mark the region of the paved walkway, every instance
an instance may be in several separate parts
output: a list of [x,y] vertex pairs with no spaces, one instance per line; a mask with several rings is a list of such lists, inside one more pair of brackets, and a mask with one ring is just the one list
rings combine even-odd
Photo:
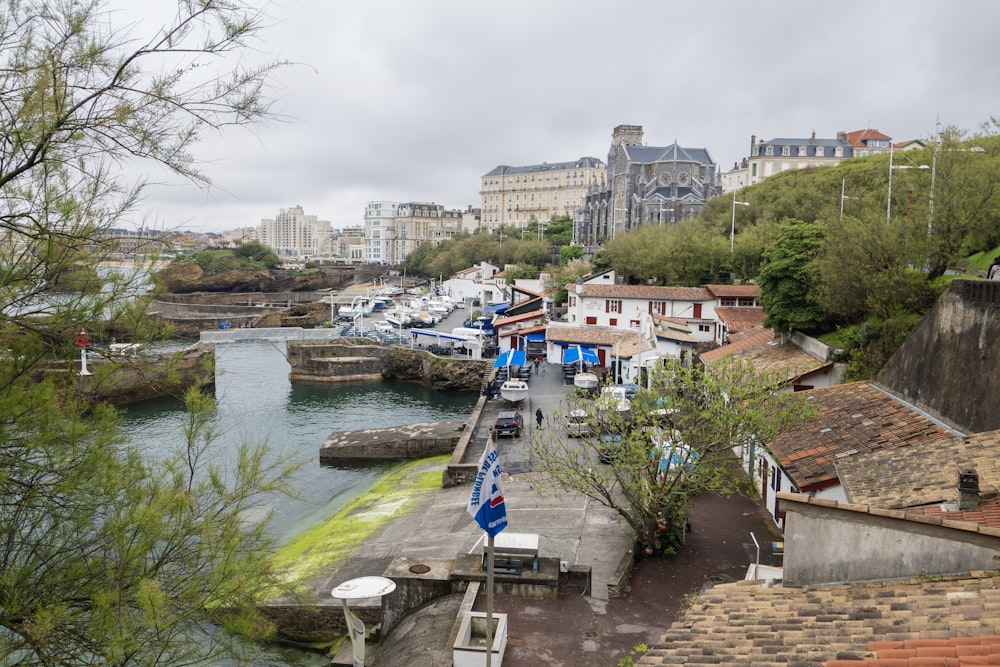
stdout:
[[[631,529],[610,510],[583,497],[551,494],[528,469],[529,451],[536,407],[550,418],[546,428],[561,428],[555,417],[566,414],[564,399],[573,386],[564,386],[560,366],[549,364],[545,374],[532,374],[530,399],[521,407],[527,432],[522,438],[504,438],[498,443],[510,532],[539,534],[539,554],[592,568],[592,591],[562,586],[558,600],[546,601],[496,595],[493,611],[508,614],[508,644],[503,667],[569,666],[580,667],[611,667],[638,643],[654,644],[684,606],[688,595],[707,585],[741,578],[757,556],[751,532],[763,546],[778,536],[769,517],[753,500],[705,495],[695,499],[691,511],[692,530],[682,552],[670,558],[650,558],[637,563],[629,582],[630,590],[617,599],[609,595],[607,586],[632,549]],[[437,563],[480,548],[484,534],[465,511],[470,488],[462,486],[431,493],[416,511],[390,521],[363,543],[348,562],[315,584],[316,599],[329,599],[329,590],[350,578],[383,573],[396,558]],[[448,642],[462,596],[452,595],[430,604],[403,620],[381,643],[369,664],[378,667],[451,667],[452,649]],[[501,398],[488,401],[465,458],[477,461],[496,413],[507,408]],[[760,563],[777,564],[766,545],[760,556]],[[474,608],[485,610],[482,593]],[[456,326],[450,319],[441,328]]]

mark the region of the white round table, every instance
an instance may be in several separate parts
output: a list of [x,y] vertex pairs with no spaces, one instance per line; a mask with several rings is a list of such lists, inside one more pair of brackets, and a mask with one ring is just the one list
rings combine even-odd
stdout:
[[350,637],[352,642],[353,658],[354,667],[364,667],[365,641],[366,635],[364,623],[351,612],[348,605],[349,600],[357,600],[380,597],[390,593],[395,589],[396,585],[392,580],[379,576],[365,576],[346,581],[334,588],[331,594],[333,598],[341,600]]

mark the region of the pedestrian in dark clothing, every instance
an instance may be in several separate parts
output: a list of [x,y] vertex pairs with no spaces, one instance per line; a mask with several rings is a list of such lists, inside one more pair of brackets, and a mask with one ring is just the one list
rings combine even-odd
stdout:
[[535,414],[536,423],[538,428],[542,428],[543,418],[543,414],[541,408],[537,408]]

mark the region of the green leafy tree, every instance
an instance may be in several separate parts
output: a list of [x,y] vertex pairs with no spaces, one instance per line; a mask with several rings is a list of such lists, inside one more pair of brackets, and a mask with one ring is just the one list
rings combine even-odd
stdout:
[[825,237],[825,228],[820,224],[792,219],[788,221],[775,243],[765,251],[758,281],[761,287],[761,304],[766,314],[765,325],[783,332],[795,330],[811,331],[823,323],[826,316],[816,297],[814,261],[823,245]]
[[560,264],[565,265],[572,260],[582,258],[584,254],[584,248],[580,245],[570,245],[564,245],[560,247]]
[[[259,449],[244,448],[225,464],[209,451],[211,398],[189,395],[191,424],[178,439],[179,450],[158,463],[124,445],[115,410],[80,400],[72,339],[81,329],[92,332],[127,324],[138,339],[150,333],[142,311],[142,270],[110,274],[84,270],[115,254],[111,228],[125,224],[136,211],[146,182],[131,178],[151,164],[207,186],[191,151],[202,132],[253,123],[269,114],[263,88],[279,64],[232,70],[213,78],[207,65],[226,62],[260,32],[260,14],[235,0],[180,1],[175,20],[147,37],[113,28],[115,13],[100,1],[16,0],[0,8],[0,254],[0,351],[0,536],[0,665],[178,665],[232,651],[231,633],[260,637],[268,631],[254,606],[278,579],[264,561],[269,548],[259,526],[244,522],[258,495],[280,488],[287,470]],[[191,641],[211,631],[211,641]]]
[[690,497],[707,490],[727,494],[746,489],[746,480],[733,475],[734,447],[751,441],[768,443],[780,432],[807,419],[812,413],[800,395],[780,392],[776,377],[758,375],[749,361],[729,358],[703,373],[700,365],[670,363],[651,372],[648,389],[641,390],[632,400],[628,411],[617,409],[617,400],[577,396],[567,409],[584,411],[592,433],[575,439],[548,431],[538,431],[532,436],[532,467],[556,490],[583,494],[617,512],[633,531],[639,543],[670,552],[682,539]]

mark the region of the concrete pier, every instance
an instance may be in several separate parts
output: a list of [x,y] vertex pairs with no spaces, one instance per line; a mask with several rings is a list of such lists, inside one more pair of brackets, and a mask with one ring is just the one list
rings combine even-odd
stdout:
[[411,424],[403,426],[331,433],[321,446],[319,454],[321,465],[346,460],[391,460],[424,458],[452,453],[466,426],[466,422],[432,422]]

